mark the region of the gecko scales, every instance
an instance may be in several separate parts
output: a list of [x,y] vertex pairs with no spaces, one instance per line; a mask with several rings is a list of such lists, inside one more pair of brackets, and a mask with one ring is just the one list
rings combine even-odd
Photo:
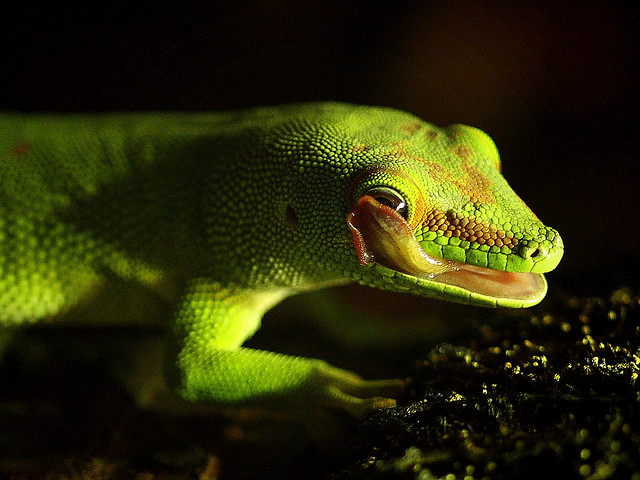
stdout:
[[282,299],[299,291],[350,281],[381,289],[488,306],[525,307],[538,303],[548,290],[543,274],[555,268],[563,255],[563,244],[557,231],[542,224],[502,178],[498,151],[489,136],[477,129],[459,124],[442,129],[395,109],[332,103],[311,103],[223,113],[0,114],[0,324],[13,327],[55,317],[77,305],[113,278],[137,282],[171,299],[176,306],[167,353],[167,377],[178,393],[188,401],[221,404],[264,404],[288,407],[336,407],[359,415],[374,408],[392,404],[403,383],[399,380],[368,380],[319,360],[251,349],[241,346],[259,327],[263,314]]

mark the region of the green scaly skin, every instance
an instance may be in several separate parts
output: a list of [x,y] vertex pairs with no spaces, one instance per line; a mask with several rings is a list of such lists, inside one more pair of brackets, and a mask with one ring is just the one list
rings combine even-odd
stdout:
[[[558,232],[543,225],[509,187],[499,171],[499,156],[491,139],[477,129],[458,125],[442,130],[407,113],[390,109],[329,103],[262,108],[231,113],[64,115],[1,114],[0,122],[0,324],[13,326],[55,316],[78,304],[112,277],[137,281],[178,303],[169,350],[168,377],[186,400],[227,404],[260,403],[289,407],[339,407],[358,415],[378,406],[391,405],[403,382],[395,380],[368,381],[318,360],[247,349],[240,345],[258,329],[263,313],[291,293],[350,280],[378,288],[483,305],[521,307],[539,303],[547,290],[542,275],[535,276],[539,286],[528,297],[512,298],[438,282],[428,275],[414,275],[374,254],[372,262],[362,262],[346,220],[351,211],[363,222],[358,199],[377,186],[391,188],[406,201],[405,220],[392,213],[390,221],[399,228],[400,254],[396,263],[403,264],[408,252],[422,248],[425,254],[507,272],[545,272],[555,268],[563,253]],[[365,242],[376,247],[381,241],[379,234],[365,234]],[[374,217],[385,208],[372,201]]]

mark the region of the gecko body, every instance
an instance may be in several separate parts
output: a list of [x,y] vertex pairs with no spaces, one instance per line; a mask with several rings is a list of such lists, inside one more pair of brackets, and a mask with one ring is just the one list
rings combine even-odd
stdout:
[[391,405],[403,382],[395,380],[368,381],[318,360],[244,348],[241,344],[257,330],[264,313],[284,298],[300,291],[348,281],[382,289],[488,306],[526,307],[540,302],[548,289],[543,275],[559,263],[564,248],[558,232],[542,223],[510,188],[500,173],[500,160],[494,142],[479,129],[458,125],[441,129],[399,110],[334,103],[312,103],[224,113],[145,113],[77,115],[1,114],[0,126],[0,323],[10,327],[55,317],[83,302],[113,277],[143,284],[176,304],[168,350],[168,377],[182,397],[190,401],[227,404],[264,403],[279,406],[339,407],[357,415],[379,406]]

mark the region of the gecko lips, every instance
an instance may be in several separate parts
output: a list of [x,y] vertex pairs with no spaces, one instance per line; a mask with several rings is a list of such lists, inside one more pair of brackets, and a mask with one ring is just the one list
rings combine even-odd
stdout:
[[347,223],[352,234],[354,245],[360,264],[366,265],[374,261],[388,268],[432,282],[454,286],[473,293],[489,297],[528,301],[541,298],[546,292],[546,283],[542,275],[531,273],[520,273],[499,271],[435,257],[428,254],[424,251],[407,222],[397,211],[368,195],[364,195],[358,200],[357,204],[347,217]]

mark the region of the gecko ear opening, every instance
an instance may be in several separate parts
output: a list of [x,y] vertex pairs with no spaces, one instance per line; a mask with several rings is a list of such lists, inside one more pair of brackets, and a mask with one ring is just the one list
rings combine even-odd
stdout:
[[292,229],[296,229],[299,225],[299,221],[298,216],[294,209],[291,205],[287,205],[285,211],[285,222],[288,227]]

